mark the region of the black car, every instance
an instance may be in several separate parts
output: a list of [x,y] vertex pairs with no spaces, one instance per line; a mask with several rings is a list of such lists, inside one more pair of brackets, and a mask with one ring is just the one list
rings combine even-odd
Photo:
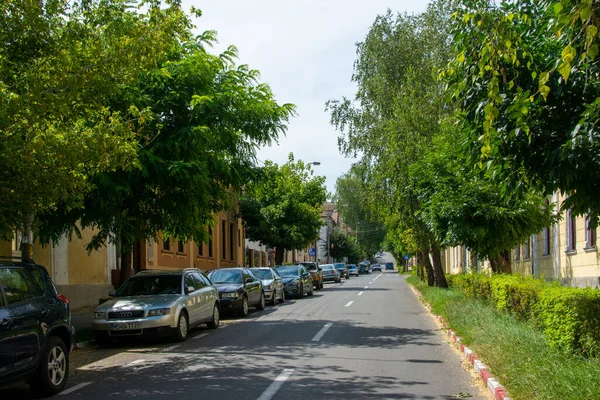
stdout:
[[296,265],[301,265],[305,267],[307,271],[311,274],[315,290],[323,289],[323,275],[321,269],[316,262],[300,262]]
[[334,265],[339,272],[340,272],[341,276],[347,279],[349,278],[349,273],[345,263],[334,263]]
[[370,266],[371,265],[365,262],[361,262],[358,267],[359,269],[359,274],[370,274],[372,271]]
[[301,298],[306,294],[311,297],[314,293],[313,281],[311,276],[304,266],[295,265],[293,266],[286,266],[278,267],[277,271],[282,278],[286,295]]
[[58,292],[45,268],[32,262],[17,261],[10,258],[2,258],[0,262],[0,385],[10,384],[22,379],[26,379],[34,391],[43,396],[49,396],[58,393],[65,387],[69,372],[69,356],[74,344],[74,334],[68,300]]
[[218,290],[219,294],[221,309],[223,312],[232,311],[244,317],[248,314],[249,307],[254,307],[258,310],[263,310],[265,307],[265,296],[261,280],[254,276],[252,272],[247,268],[225,268],[213,270],[209,273],[208,277]]

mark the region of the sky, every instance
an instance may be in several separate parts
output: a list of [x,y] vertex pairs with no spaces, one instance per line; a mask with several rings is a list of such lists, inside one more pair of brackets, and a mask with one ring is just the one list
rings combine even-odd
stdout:
[[184,0],[184,5],[193,6],[202,10],[202,17],[195,21],[199,31],[216,30],[219,42],[212,51],[219,53],[230,45],[235,45],[239,52],[239,63],[261,71],[261,81],[269,84],[279,104],[292,103],[297,106],[297,115],[290,120],[286,135],[280,137],[278,144],[259,149],[258,160],[271,160],[279,164],[287,162],[289,152],[293,152],[296,160],[322,163],[313,167],[316,174],[325,176],[328,192],[334,194],[336,178],[349,170],[353,160],[346,158],[339,153],[337,142],[339,133],[330,123],[330,115],[325,109],[325,101],[345,97],[353,98],[356,91],[356,85],[351,80],[356,52],[356,43],[363,40],[377,15],[385,14],[388,8],[395,12],[415,13],[424,11],[429,1],[423,0],[218,0],[210,1]]

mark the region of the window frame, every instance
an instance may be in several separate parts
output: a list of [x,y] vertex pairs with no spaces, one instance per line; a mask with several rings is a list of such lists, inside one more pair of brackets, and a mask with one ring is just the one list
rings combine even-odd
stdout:
[[178,240],[177,243],[177,253],[180,254],[186,254],[185,249],[186,242],[185,244],[182,240]]
[[567,235],[566,240],[566,253],[576,253],[576,217],[572,213],[572,209],[568,209],[566,212],[566,216],[565,221],[567,225],[566,233]]
[[593,228],[590,227],[591,223],[589,216],[590,215],[586,215],[585,221],[586,237],[586,249],[592,249],[596,248],[597,244],[597,227]]
[[530,260],[531,258],[531,237],[529,237],[523,245],[523,260]]
[[162,240],[162,251],[165,252],[172,252],[171,247],[171,241],[170,237],[167,237]]
[[208,248],[208,258],[214,258],[214,251],[213,247],[214,243],[213,238],[213,231],[212,227],[209,226],[208,228],[208,232],[209,240],[207,244]]
[[542,229],[542,241],[543,245],[542,252],[542,256],[549,256],[551,253],[551,238],[550,227],[547,227]]
[[30,283],[26,272],[21,268],[13,266],[7,266],[0,269],[0,271],[5,270],[13,270],[17,272],[21,277],[23,281],[27,287],[27,291],[28,297],[22,300],[13,303],[9,303],[9,298],[5,290],[0,283],[0,290],[4,296],[4,301],[5,307],[9,307],[30,301],[37,298],[42,296],[34,296],[31,291],[30,287]]
[[227,243],[227,237],[226,220],[222,220],[221,223],[221,239],[222,249],[221,254],[222,260],[227,260],[227,247],[226,249]]
[[521,246],[520,244],[515,247],[515,255],[514,260],[516,261],[520,261],[521,259]]

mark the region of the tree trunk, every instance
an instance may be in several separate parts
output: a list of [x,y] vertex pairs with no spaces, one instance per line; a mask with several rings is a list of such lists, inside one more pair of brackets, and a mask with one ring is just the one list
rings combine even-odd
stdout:
[[119,286],[120,286],[129,278],[131,274],[132,262],[132,254],[131,250],[126,252],[121,253],[121,267],[119,281]]
[[142,270],[141,249],[142,251],[143,241],[138,241],[134,244],[133,249],[133,255],[132,253],[133,261],[132,266],[134,273],[140,272]]
[[434,273],[430,258],[429,257],[429,250],[424,250],[423,253],[424,263],[427,275],[427,282],[430,287],[435,285],[435,280]]
[[21,257],[23,261],[28,261],[28,262],[33,260],[33,251],[34,247],[33,242],[33,234],[32,227],[34,218],[33,215],[25,215],[23,223],[23,227],[22,240],[20,245]]
[[448,285],[444,272],[441,261],[441,252],[437,245],[432,245],[431,253],[433,260],[433,268],[435,280],[435,284],[437,287],[446,288],[448,287]]
[[424,264],[424,260],[423,253],[421,252],[419,252],[419,257],[420,261],[418,264],[419,277],[422,282],[425,281]]
[[275,250],[275,264],[278,265],[283,265],[284,257],[284,248],[280,246],[277,246]]
[[500,252],[496,258],[490,259],[491,268],[494,273],[504,273],[508,274],[512,273],[511,267],[510,254],[510,250],[505,250]]

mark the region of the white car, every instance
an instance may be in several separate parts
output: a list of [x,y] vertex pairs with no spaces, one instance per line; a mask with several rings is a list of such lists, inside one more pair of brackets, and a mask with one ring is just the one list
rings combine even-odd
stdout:
[[191,268],[179,271],[143,271],[130,278],[117,290],[110,294],[113,298],[105,302],[95,309],[93,314],[92,327],[98,344],[105,344],[114,339],[129,336],[149,335],[156,336],[169,335],[178,341],[186,340],[191,327],[206,323],[209,328],[217,329],[220,321],[220,306],[218,290],[200,270]]

